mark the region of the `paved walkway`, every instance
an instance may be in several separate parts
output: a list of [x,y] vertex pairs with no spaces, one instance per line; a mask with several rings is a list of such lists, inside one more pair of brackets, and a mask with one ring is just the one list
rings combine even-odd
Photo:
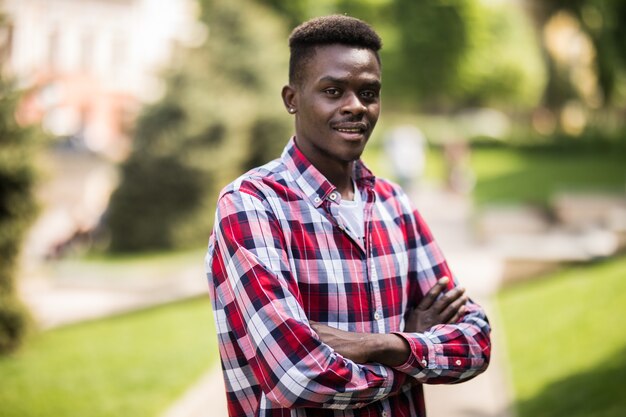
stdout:
[[453,272],[468,291],[469,296],[481,304],[485,309],[492,325],[492,360],[487,371],[474,379],[465,383],[456,385],[429,385],[425,387],[427,409],[430,417],[508,417],[512,415],[509,405],[512,397],[509,383],[503,333],[498,321],[498,313],[491,298],[500,285],[503,267],[502,262],[491,250],[477,242],[471,229],[472,206],[467,198],[425,186],[414,195],[415,203],[428,224],[444,253]]
[[[493,356],[491,366],[484,374],[464,384],[426,387],[426,401],[430,417],[509,417],[510,396],[502,334],[497,313],[491,301],[492,294],[499,286],[502,267],[494,255],[474,241],[469,227],[471,210],[467,199],[432,188],[423,188],[415,196],[415,201],[447,257],[451,267],[471,296],[485,307],[493,326]],[[199,294],[207,294],[201,263],[192,265],[181,274],[164,279],[142,281],[134,285],[109,288],[98,285],[92,287],[74,286],[71,280],[59,284],[51,283],[39,267],[30,269],[28,279],[22,280],[21,293],[34,312],[36,319],[46,328],[123,312]],[[212,369],[191,387],[185,395],[164,413],[163,417],[221,417],[227,415],[220,369]]]

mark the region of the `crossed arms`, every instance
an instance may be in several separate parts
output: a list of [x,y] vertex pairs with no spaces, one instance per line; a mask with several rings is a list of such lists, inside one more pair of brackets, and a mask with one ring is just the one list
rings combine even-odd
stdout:
[[[365,333],[343,331],[320,323],[311,322],[312,327],[320,337],[323,342],[327,344],[338,353],[357,363],[375,362],[391,367],[397,367],[406,362],[411,352],[409,343],[403,338],[397,334]],[[455,324],[466,310],[465,305],[468,300],[464,294],[466,290],[458,285],[438,299],[439,295],[443,294],[449,283],[449,277],[442,277],[428,292],[420,302],[417,307],[412,310],[406,322],[404,332],[423,333],[434,326],[442,324]]]

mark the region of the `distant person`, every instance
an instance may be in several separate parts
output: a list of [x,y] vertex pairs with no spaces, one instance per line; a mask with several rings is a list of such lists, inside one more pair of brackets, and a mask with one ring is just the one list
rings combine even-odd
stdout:
[[402,188],[408,192],[412,192],[424,173],[426,161],[425,152],[426,140],[421,130],[414,126],[410,125],[403,125],[393,129],[385,135],[384,147],[390,161],[393,174],[396,180]]
[[230,416],[425,416],[422,383],[458,383],[469,379],[486,370],[490,356],[490,328],[483,309],[466,297],[463,288],[458,285],[424,221],[401,188],[373,175],[359,159],[379,117],[381,81],[380,38],[365,22],[346,16],[329,16],[311,20],[295,28],[289,39],[290,50],[289,83],[281,92],[286,109],[295,119],[295,136],[289,140],[280,158],[246,173],[225,188],[219,196],[214,230],[210,237],[206,265]]
[[470,164],[471,149],[467,142],[461,139],[449,141],[444,144],[444,160],[446,167],[446,184],[448,189],[453,192],[459,194],[467,194],[471,192],[475,184],[475,176]]

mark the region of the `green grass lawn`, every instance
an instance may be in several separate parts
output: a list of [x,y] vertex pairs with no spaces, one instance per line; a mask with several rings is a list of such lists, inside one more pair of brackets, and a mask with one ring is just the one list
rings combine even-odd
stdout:
[[625,415],[626,405],[626,328],[624,322],[626,315],[626,255],[618,259],[583,267],[574,267],[556,274],[506,289],[498,297],[510,360],[519,417],[620,417]]
[[474,195],[475,201],[480,204],[490,202],[523,203],[535,203],[546,205],[553,193],[561,191],[578,191],[601,190],[624,192],[626,188],[626,152],[596,150],[587,152],[579,150],[563,152],[552,150],[533,151],[508,148],[496,148],[494,149],[475,149],[472,154],[472,166],[477,179]]
[[[580,149],[566,150],[543,149],[539,148],[532,150],[510,147],[500,148],[474,148],[471,154],[471,167],[476,178],[476,184],[473,195],[476,204],[497,203],[509,204],[524,203],[547,205],[550,199],[556,192],[567,191],[593,191],[626,192],[626,151],[593,149],[586,152]],[[364,153],[363,158],[376,175],[392,179],[393,171],[380,143],[375,141]],[[425,177],[427,181],[444,182],[446,168],[440,148],[428,148]]]
[[167,305],[131,314],[52,330],[35,335],[23,349],[13,356],[0,358],[0,416],[5,417],[84,417],[157,416],[162,412],[198,378],[212,366],[217,366],[218,358],[214,327],[208,297]]

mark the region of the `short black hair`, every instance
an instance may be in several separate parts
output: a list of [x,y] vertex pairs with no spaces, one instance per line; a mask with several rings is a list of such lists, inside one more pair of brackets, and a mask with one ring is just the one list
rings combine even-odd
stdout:
[[359,19],[344,15],[330,15],[311,19],[301,24],[293,30],[289,38],[290,55],[289,68],[289,84],[301,82],[301,68],[305,67],[309,59],[313,56],[316,47],[324,45],[338,44],[369,49],[374,52],[379,63],[380,59],[378,52],[382,46],[382,40],[370,25]]

